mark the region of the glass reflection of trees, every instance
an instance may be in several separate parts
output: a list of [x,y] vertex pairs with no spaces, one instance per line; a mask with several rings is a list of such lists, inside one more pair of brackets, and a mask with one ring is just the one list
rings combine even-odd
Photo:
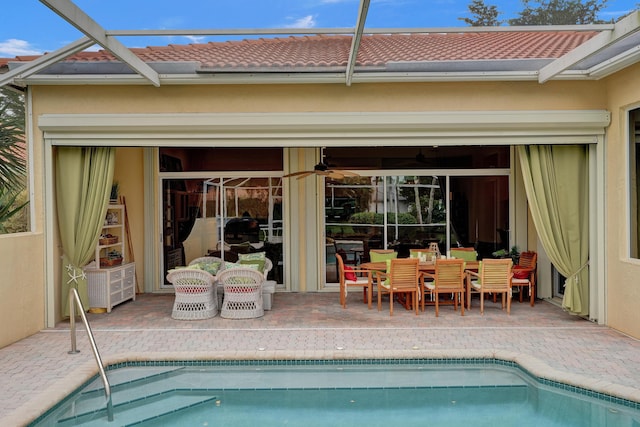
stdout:
[[432,240],[443,242],[445,235],[445,226],[446,212],[438,177],[434,176],[409,176],[377,177],[364,177],[348,178],[341,180],[326,180],[325,207],[327,237],[338,239],[362,240],[368,243],[369,248],[383,247],[385,241],[390,244],[399,242],[425,244]]

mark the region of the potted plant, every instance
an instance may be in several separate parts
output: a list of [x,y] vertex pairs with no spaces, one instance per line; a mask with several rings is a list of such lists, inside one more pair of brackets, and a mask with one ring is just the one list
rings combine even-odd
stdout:
[[519,261],[520,256],[520,252],[517,246],[512,246],[509,252],[505,249],[501,249],[492,253],[493,258],[512,258],[513,264],[516,265]]
[[510,251],[509,253],[509,257],[511,257],[513,261],[513,264],[516,265],[518,264],[520,256],[520,252],[517,246],[513,246]]
[[117,204],[119,192],[119,185],[118,181],[115,181],[112,185],[110,196],[110,203],[115,204]]

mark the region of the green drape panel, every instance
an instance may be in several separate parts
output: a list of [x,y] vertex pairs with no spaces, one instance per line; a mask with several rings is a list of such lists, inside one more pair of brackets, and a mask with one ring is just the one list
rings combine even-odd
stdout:
[[587,146],[562,146],[519,146],[518,151],[522,168],[525,188],[533,220],[543,246],[551,261],[561,274],[566,277],[563,302],[563,306],[569,313],[585,316],[589,313],[588,251],[589,245],[589,190]]
[[69,315],[68,293],[71,286],[76,287],[85,308],[89,307],[86,277],[82,269],[93,257],[105,216],[112,184],[115,158],[115,149],[106,147],[58,147],[56,159],[56,195],[59,231],[63,250],[62,281],[62,305],[64,314]]

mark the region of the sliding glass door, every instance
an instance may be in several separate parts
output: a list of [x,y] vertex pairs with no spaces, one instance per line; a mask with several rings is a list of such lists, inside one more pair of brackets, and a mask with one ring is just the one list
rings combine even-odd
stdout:
[[392,249],[398,252],[398,257],[407,257],[411,248],[425,248],[435,241],[444,255],[452,247],[475,247],[481,257],[488,257],[498,249],[509,249],[509,171],[479,171],[477,175],[461,175],[452,173],[409,175],[373,175],[339,180],[329,179],[325,180],[325,219],[326,283],[333,283],[337,281],[335,253],[340,253],[347,264],[358,264],[367,261],[370,249]]
[[282,207],[282,179],[278,177],[220,177],[214,178],[162,179],[163,197],[163,219],[164,277],[171,268],[186,265],[197,257],[212,255],[223,257],[244,251],[265,251],[274,265],[272,278],[282,284],[283,274],[282,238],[283,232]]

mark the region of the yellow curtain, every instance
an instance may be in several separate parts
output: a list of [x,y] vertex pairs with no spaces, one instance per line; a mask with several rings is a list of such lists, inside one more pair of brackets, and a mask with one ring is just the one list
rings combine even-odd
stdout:
[[76,287],[85,308],[89,307],[86,277],[82,268],[92,259],[105,216],[112,184],[115,158],[115,149],[107,147],[58,147],[56,158],[56,195],[59,231],[63,249],[62,282],[62,305],[64,314],[69,315],[68,296],[70,287]]
[[585,316],[589,314],[589,278],[588,274],[589,246],[589,195],[588,154],[586,146],[519,146],[518,149],[527,197],[535,226],[544,248],[553,264],[566,279],[564,291],[563,306],[569,313]]

